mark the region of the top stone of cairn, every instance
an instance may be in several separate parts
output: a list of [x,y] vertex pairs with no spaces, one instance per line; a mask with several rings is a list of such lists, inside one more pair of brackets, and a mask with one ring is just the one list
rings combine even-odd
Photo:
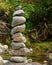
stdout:
[[20,16],[24,14],[24,11],[22,10],[22,6],[19,6],[14,9],[16,10],[13,14],[13,16]]
[[18,6],[14,9],[17,10],[23,9],[22,8],[22,6]]

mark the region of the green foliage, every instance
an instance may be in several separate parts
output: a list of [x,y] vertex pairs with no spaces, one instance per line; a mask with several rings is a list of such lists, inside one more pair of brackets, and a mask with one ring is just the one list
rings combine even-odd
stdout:
[[52,12],[52,5],[51,7],[52,1],[50,0],[40,0],[40,2],[36,4],[35,5],[34,9],[35,7],[35,11],[30,14],[30,20],[33,26],[37,28],[38,26],[43,25],[44,22],[49,23],[51,22],[52,14],[51,10]]

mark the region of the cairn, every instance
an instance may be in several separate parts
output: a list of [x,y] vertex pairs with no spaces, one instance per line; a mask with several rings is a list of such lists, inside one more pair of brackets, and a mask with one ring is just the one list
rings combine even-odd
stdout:
[[12,50],[11,49],[10,53],[12,57],[10,59],[11,61],[16,62],[26,62],[27,60],[27,55],[31,53],[32,49],[28,49],[25,44],[26,43],[26,39],[22,34],[22,33],[25,29],[26,28],[25,21],[26,23],[26,19],[27,18],[23,17],[24,11],[23,11],[21,6],[17,6],[19,7],[16,7],[16,9],[14,13],[13,13],[12,26],[11,34],[12,36],[12,44],[11,42]]

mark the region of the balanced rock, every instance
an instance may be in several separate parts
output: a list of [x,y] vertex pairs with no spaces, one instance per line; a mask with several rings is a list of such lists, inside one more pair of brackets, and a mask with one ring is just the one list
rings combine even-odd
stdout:
[[21,37],[23,36],[22,33],[17,33],[13,35],[12,34],[12,38]]
[[22,6],[18,6],[14,9],[17,10],[23,9],[22,8]]
[[15,56],[25,56],[30,54],[31,52],[31,50],[27,48],[21,48],[17,50],[12,50],[10,51],[10,55]]
[[26,47],[25,46],[25,44],[23,43],[17,42],[13,42],[11,43],[12,49],[17,49]]
[[26,38],[22,36],[23,37],[18,36],[20,37],[13,38],[13,40],[11,41],[16,42],[21,42],[26,43]]
[[14,12],[13,15],[14,16],[19,16],[24,14],[24,11],[22,10],[18,10]]
[[18,32],[23,32],[24,31],[26,27],[25,24],[22,25],[14,27],[11,31],[11,35],[12,35]]
[[28,59],[25,57],[11,57],[11,59],[10,60],[14,62],[24,62]]
[[2,57],[0,55],[0,65],[3,65],[4,62]]
[[26,21],[25,17],[21,16],[16,16],[14,17],[13,18],[12,27],[25,23]]

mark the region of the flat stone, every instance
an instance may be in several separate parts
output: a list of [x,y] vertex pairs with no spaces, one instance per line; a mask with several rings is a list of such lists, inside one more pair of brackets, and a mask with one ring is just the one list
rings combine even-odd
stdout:
[[12,35],[18,32],[23,32],[24,31],[26,27],[25,24],[22,25],[14,27],[11,31],[11,35]]
[[17,50],[12,50],[10,51],[10,55],[17,56],[26,56],[30,54],[30,52],[31,54],[30,49],[26,48],[21,48]]
[[14,12],[13,15],[14,16],[18,15],[16,16],[20,15],[23,15],[24,13],[24,11],[22,10],[18,10]]
[[25,44],[23,43],[17,42],[13,42],[11,43],[12,49],[17,49],[26,47],[25,46]]
[[27,59],[27,57],[19,57],[15,56],[17,57],[11,57],[11,59],[10,60],[14,62],[25,62]]
[[21,42],[26,43],[26,38],[22,36],[23,37],[18,36],[20,37],[13,38],[13,40],[11,41],[16,42]]
[[25,17],[21,16],[17,16],[13,17],[12,23],[12,27],[25,23],[26,21]]

